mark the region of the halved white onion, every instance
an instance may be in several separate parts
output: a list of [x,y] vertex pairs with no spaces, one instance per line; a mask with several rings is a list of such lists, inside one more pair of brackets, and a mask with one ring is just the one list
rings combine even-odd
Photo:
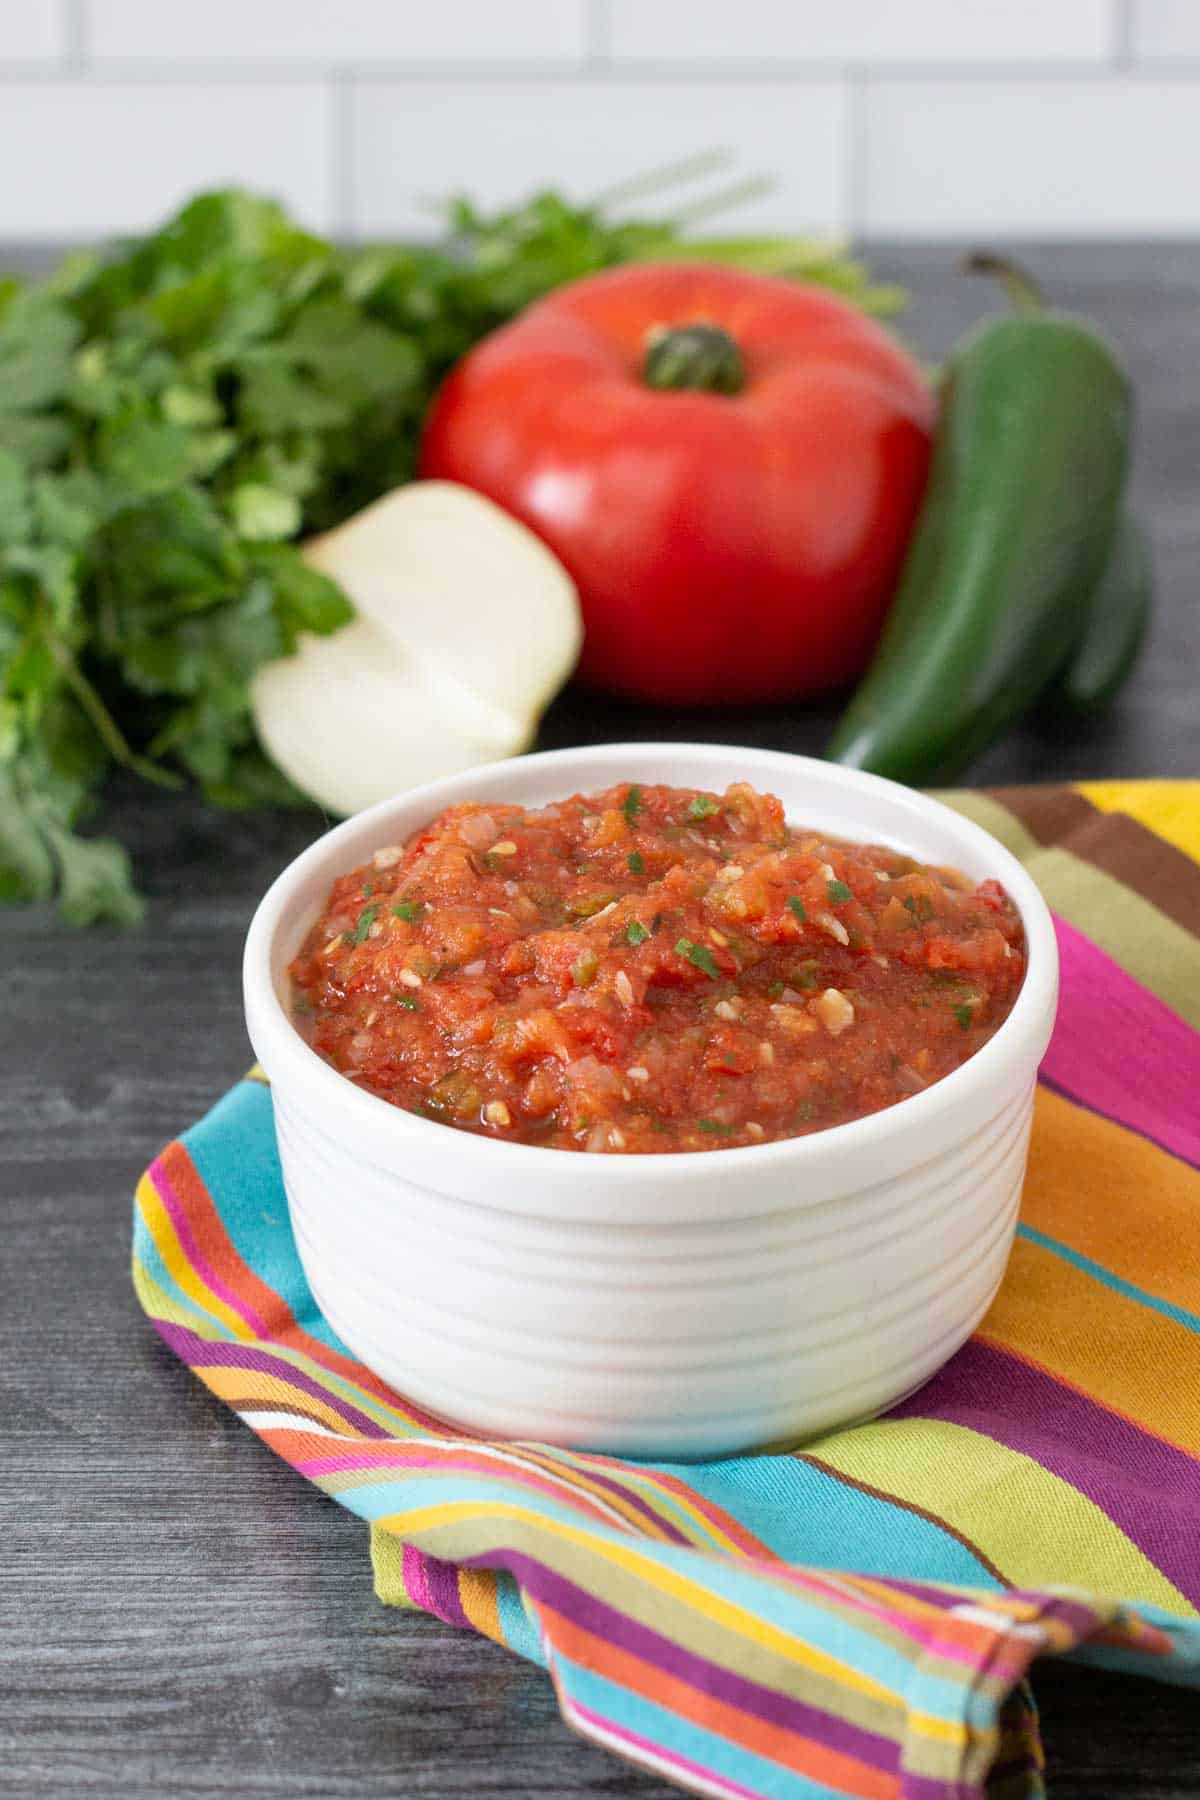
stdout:
[[533,533],[486,498],[454,483],[436,481],[405,485],[304,547],[305,559],[339,583],[360,616],[330,638],[303,637],[298,653],[260,670],[251,694],[256,723],[265,747],[291,779],[333,811],[353,812],[411,786],[525,749],[532,742],[542,712],[574,668],[583,636],[577,591],[561,564]]
[[253,708],[259,736],[271,757],[300,788],[333,813],[351,814],[394,794],[476,765],[516,754],[527,746],[537,722],[501,722],[488,708],[473,707],[469,696],[454,683],[443,683],[411,659],[371,621],[361,617],[328,638],[305,635],[296,655],[276,660],[259,672],[253,687]]

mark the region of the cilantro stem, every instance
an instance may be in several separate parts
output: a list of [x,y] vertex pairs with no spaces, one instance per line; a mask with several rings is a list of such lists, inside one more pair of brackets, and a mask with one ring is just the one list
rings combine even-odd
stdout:
[[43,637],[61,674],[107,750],[114,760],[149,782],[171,790],[179,790],[184,784],[182,777],[160,764],[136,752],[130,745],[95,688],[83,673],[69,648],[56,632],[43,625]]
[[[18,697],[21,761],[0,764],[2,835],[15,794],[35,829],[6,833],[0,904],[59,891],[64,918],[129,920],[136,911],[131,874],[118,844],[74,837],[73,820],[88,792],[119,767],[169,790],[198,783],[225,804],[292,805],[301,796],[254,737],[248,683],[304,629],[324,636],[346,621],[347,603],[336,585],[278,540],[302,491],[306,525],[316,531],[338,525],[408,473],[424,409],[447,364],[506,318],[586,270],[678,258],[805,278],[834,290],[868,314],[896,310],[898,290],[869,286],[867,271],[832,240],[732,234],[711,216],[759,191],[757,180],[741,184],[731,155],[716,146],[674,156],[580,205],[551,188],[488,212],[462,197],[438,210],[452,241],[414,253],[404,244],[345,251],[300,229],[277,203],[241,190],[199,194],[159,230],[98,258],[69,259],[60,274],[28,287],[0,323],[3,360],[36,376],[28,420],[19,396],[0,392],[0,412],[16,404],[23,425],[5,469],[5,544],[17,552],[19,631],[0,631],[0,730],[7,754]],[[618,787],[632,835],[615,858],[644,889],[660,854],[638,849],[638,826],[661,820],[665,801]],[[244,333],[212,299],[231,290],[257,321]],[[396,415],[380,455],[380,407]],[[393,922],[379,882],[380,921]],[[149,311],[162,329],[140,330]]]
[[770,195],[777,184],[771,178],[764,176],[751,176],[716,190],[674,213],[667,222],[674,230],[681,231],[695,224],[744,204]]
[[666,188],[729,168],[734,160],[729,149],[714,147],[637,174],[600,191],[591,198],[590,205],[599,209],[607,209],[613,205],[654,195]]

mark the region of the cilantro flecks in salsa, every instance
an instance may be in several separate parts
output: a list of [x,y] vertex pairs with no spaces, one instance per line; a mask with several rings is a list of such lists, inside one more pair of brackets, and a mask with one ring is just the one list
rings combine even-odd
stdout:
[[824,839],[786,822],[780,801],[738,783],[721,796],[639,783],[535,809],[460,804],[335,883],[325,910],[292,966],[295,1023],[319,1054],[348,1078],[395,1105],[463,1129],[558,1149],[621,1152],[711,1151],[811,1133],[891,1106],[948,1074],[981,1048],[1009,1014],[1025,973],[1024,938],[1017,913],[1000,885],[921,865],[889,849]]

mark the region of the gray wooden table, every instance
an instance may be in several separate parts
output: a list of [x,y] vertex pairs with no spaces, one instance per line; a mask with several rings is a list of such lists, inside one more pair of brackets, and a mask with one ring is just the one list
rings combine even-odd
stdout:
[[[484,1640],[373,1601],[363,1527],[279,1462],[176,1363],[144,1324],[128,1284],[129,1201],[134,1178],[159,1145],[204,1110],[248,1061],[237,986],[244,925],[268,878],[321,827],[318,817],[229,817],[129,787],[114,794],[108,823],[135,846],[152,907],[141,930],[69,934],[42,911],[0,913],[0,1794],[27,1796],[292,1796],[627,1795],[656,1800],[672,1791],[575,1739],[559,1721],[546,1678]],[[1029,257],[1056,297],[1104,322],[1131,362],[1142,406],[1135,487],[1158,554],[1162,602],[1151,648],[1116,712],[1085,730],[1032,720],[972,772],[977,783],[1105,775],[1200,774],[1200,247],[1040,248]],[[1062,1800],[1200,1798],[1200,1697],[1190,1692],[1048,1664],[1036,1676],[1050,1758],[1050,1792]],[[829,715],[791,711],[668,718],[567,695],[545,723],[546,746],[630,736],[695,735],[805,750],[819,748]],[[880,251],[880,264],[914,289],[910,333],[936,355],[990,298],[954,273],[951,250]]]

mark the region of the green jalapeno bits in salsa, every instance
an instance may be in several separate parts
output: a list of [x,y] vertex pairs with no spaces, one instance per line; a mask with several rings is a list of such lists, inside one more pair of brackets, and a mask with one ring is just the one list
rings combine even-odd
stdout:
[[947,1075],[978,1051],[1009,1015],[1025,974],[1025,942],[1018,914],[999,884],[920,864],[890,848],[833,840],[786,821],[780,801],[739,783],[718,796],[644,781],[542,807],[457,805],[338,881],[291,969],[296,1030],[340,1073],[391,1104],[461,1129],[556,1149],[613,1152],[718,1151],[808,1134],[890,1107]]

